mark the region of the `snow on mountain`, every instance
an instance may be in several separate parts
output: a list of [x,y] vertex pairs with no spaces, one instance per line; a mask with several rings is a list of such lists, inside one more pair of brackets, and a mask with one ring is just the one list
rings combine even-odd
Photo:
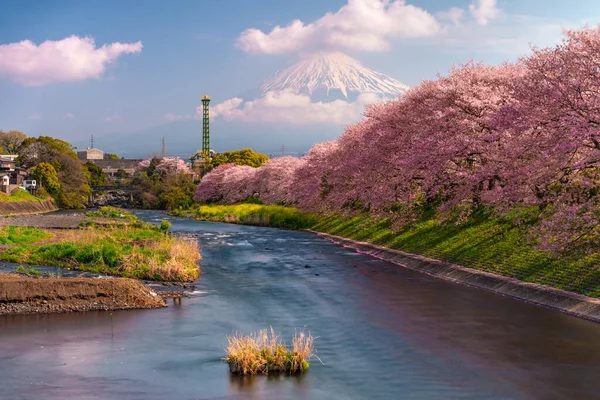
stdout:
[[322,101],[329,101],[338,99],[353,100],[361,93],[374,93],[389,97],[396,97],[406,92],[409,87],[395,79],[366,67],[356,60],[342,53],[336,52],[334,53],[320,53],[314,54],[278,72],[264,82],[260,89],[261,96],[265,96],[269,92],[291,91],[297,94],[308,94],[313,100]]

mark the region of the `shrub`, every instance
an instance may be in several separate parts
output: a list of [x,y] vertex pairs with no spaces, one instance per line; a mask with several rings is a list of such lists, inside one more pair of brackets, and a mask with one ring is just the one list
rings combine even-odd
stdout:
[[160,224],[159,228],[162,232],[166,234],[170,228],[171,226],[171,222],[165,219],[163,219]]

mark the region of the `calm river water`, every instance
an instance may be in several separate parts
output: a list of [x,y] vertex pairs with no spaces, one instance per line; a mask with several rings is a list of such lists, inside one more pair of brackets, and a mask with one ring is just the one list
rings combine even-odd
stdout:
[[[203,222],[173,218],[172,230],[198,233],[203,254],[203,273],[197,283],[197,294],[165,309],[54,315],[0,317],[0,399],[463,399],[600,399],[600,325],[489,293],[437,280],[336,246],[309,233]],[[246,333],[270,326],[283,333],[284,338],[290,338],[295,329],[308,328],[317,338],[317,351],[324,364],[314,361],[305,376],[256,377],[243,379],[229,374],[227,365],[222,360],[227,335],[237,331]],[[138,213],[146,220],[159,221],[164,216],[151,212]]]

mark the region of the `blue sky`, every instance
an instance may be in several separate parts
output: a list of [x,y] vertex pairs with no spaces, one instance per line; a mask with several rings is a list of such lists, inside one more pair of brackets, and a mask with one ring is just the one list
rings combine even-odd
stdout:
[[[81,146],[93,133],[101,144],[103,136],[135,134],[138,141],[149,130],[175,137],[178,129],[194,130],[193,118],[200,94],[211,93],[215,105],[257,87],[265,78],[294,60],[300,51],[319,50],[320,43],[313,37],[293,51],[257,52],[235,45],[244,30],[255,28],[268,35],[277,24],[284,27],[297,19],[308,25],[347,5],[348,0],[331,0],[123,1],[46,1],[4,0],[0,5],[0,129],[18,129],[32,136],[48,134],[69,140]],[[329,44],[328,49],[341,50],[360,60],[366,65],[410,85],[447,71],[453,63],[473,59],[495,64],[526,54],[529,42],[543,46],[555,43],[560,37],[561,27],[576,28],[586,23],[595,24],[600,16],[600,2],[593,0],[564,1],[518,0],[406,0],[407,4],[430,15],[442,26],[434,33],[411,38],[411,32],[382,33],[387,48],[372,51],[367,46],[356,52],[351,45],[338,49]],[[39,46],[43,41],[60,41],[71,36],[94,38],[96,48],[114,43],[128,44],[128,50],[113,57],[111,62],[97,63],[84,72],[68,66],[68,71],[59,71],[65,65],[42,58],[35,78],[26,70],[29,55],[19,57],[19,65],[6,65],[15,59],[12,44],[28,40]],[[496,12],[489,14],[490,18],[478,19],[468,6],[481,6],[482,1],[492,4]],[[213,124],[213,134],[243,128],[217,120]],[[447,14],[451,8],[463,10],[458,24],[451,23]],[[341,133],[342,127],[330,127],[333,136]],[[219,150],[227,150],[227,142],[221,142]],[[384,0],[353,0],[363,2],[376,2]],[[330,34],[326,27],[318,35]],[[79,57],[93,54],[82,52]]]

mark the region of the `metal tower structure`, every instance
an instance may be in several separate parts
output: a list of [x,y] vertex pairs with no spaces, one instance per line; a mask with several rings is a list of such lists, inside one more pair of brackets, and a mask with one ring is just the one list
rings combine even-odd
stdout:
[[207,95],[201,96],[201,100],[203,108],[203,115],[202,146],[202,152],[205,156],[210,157],[210,144],[209,121],[209,105],[211,97]]

